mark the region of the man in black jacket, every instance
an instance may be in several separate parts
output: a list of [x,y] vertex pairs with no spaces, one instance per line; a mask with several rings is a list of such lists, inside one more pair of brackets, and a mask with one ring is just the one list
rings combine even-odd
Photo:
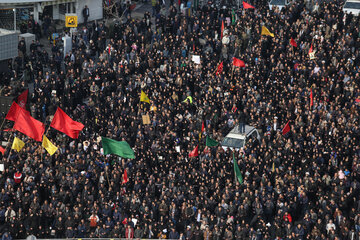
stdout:
[[84,25],[87,25],[88,18],[90,14],[89,13],[89,9],[87,5],[85,5],[85,6],[82,13],[83,15],[84,21]]
[[239,129],[241,133],[245,133],[245,132],[246,116],[245,111],[240,111],[239,118]]

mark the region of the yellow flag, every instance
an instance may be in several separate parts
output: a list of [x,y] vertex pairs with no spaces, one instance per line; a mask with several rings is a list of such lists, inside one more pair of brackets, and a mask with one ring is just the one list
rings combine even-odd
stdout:
[[48,138],[44,135],[43,134],[43,139],[42,146],[47,150],[50,155],[52,155],[56,152],[58,148],[53,144],[50,142]]
[[15,137],[12,145],[12,149],[14,149],[18,152],[20,152],[20,150],[24,147],[25,143],[20,139],[16,137]]
[[146,92],[141,91],[141,95],[140,100],[141,102],[145,102],[150,103],[150,101],[148,97],[145,93]]
[[187,102],[189,99],[191,105],[193,102],[193,98],[190,96],[189,96],[182,102]]
[[261,33],[261,35],[264,35],[274,37],[274,34],[269,31],[265,26],[262,26]]
[[272,172],[275,172],[275,163],[273,161],[272,168]]

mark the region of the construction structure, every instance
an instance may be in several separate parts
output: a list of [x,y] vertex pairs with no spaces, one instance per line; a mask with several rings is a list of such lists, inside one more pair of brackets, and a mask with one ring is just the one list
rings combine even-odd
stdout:
[[66,14],[72,14],[76,15],[78,19],[78,23],[82,23],[84,21],[83,17],[82,12],[86,4],[88,6],[90,13],[88,21],[98,20],[103,18],[103,0],[8,0],[4,1],[0,1],[0,18],[3,16],[7,17],[7,21],[12,18],[7,16],[10,15],[13,10],[16,17],[15,19],[27,20],[31,15],[36,22],[41,22],[42,15],[47,15],[54,20],[60,20],[65,21]]
[[14,57],[18,56],[18,34],[17,32],[4,29],[0,29],[0,61],[1,61],[14,58]]

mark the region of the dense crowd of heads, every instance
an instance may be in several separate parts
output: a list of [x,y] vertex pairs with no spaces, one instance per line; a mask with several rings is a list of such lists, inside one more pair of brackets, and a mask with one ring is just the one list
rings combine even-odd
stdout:
[[[57,46],[49,54],[33,44],[31,53],[15,59],[11,83],[4,86],[1,92],[3,96],[17,95],[31,83],[35,86],[28,105],[32,116],[48,125],[58,106],[75,120],[86,125],[78,139],[74,140],[52,129],[48,130],[47,137],[60,148],[51,158],[39,144],[16,132],[26,143],[20,154],[8,148],[3,159],[5,171],[0,173],[0,230],[16,238],[24,238],[31,233],[39,238],[114,237],[192,239],[360,239],[360,158],[359,130],[360,17],[342,13],[343,1],[319,2],[295,1],[280,10],[276,8],[269,10],[267,1],[251,1],[255,9],[236,11],[236,21],[233,25],[231,10],[220,12],[209,3],[189,16],[175,5],[166,10],[158,10],[154,19],[147,12],[141,20],[132,19],[129,14],[126,22],[108,26],[93,23],[87,28],[79,28],[73,39],[72,52],[64,57]],[[205,149],[205,135],[219,141],[240,121],[255,127],[260,131],[261,139],[250,139],[241,151],[235,151],[235,157],[244,179],[242,184],[235,180],[233,165],[233,152],[220,146]],[[100,136],[127,141],[136,153],[134,160],[102,155]],[[232,68],[233,56],[246,62],[245,68]],[[275,37],[261,36],[261,26],[266,26]],[[191,158],[187,155],[199,144],[200,156]],[[288,121],[291,128],[290,133],[283,137],[281,130]],[[151,104],[140,101],[140,91],[146,92]],[[13,132],[2,132],[2,140],[12,139]],[[126,168],[130,182],[122,185],[123,173]],[[192,55],[200,55],[201,63],[196,65],[192,60]],[[18,184],[13,178],[17,170],[23,176]],[[221,74],[215,74],[220,61],[225,65]],[[151,124],[143,124],[143,117],[148,113]],[[225,26],[224,35],[220,40],[222,20]],[[292,47],[289,42],[292,37],[299,47]],[[309,48],[315,52],[313,60],[309,58]],[[203,121],[206,130],[199,138]],[[22,71],[24,82],[18,79]],[[183,100],[192,96],[192,102]]]

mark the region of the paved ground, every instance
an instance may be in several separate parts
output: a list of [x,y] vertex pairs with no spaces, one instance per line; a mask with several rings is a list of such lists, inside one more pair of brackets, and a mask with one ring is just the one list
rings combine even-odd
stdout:
[[150,2],[148,3],[137,3],[137,5],[134,10],[132,14],[132,17],[135,18],[140,18],[140,19],[145,15],[143,14],[147,11],[151,13],[152,13],[152,7]]

